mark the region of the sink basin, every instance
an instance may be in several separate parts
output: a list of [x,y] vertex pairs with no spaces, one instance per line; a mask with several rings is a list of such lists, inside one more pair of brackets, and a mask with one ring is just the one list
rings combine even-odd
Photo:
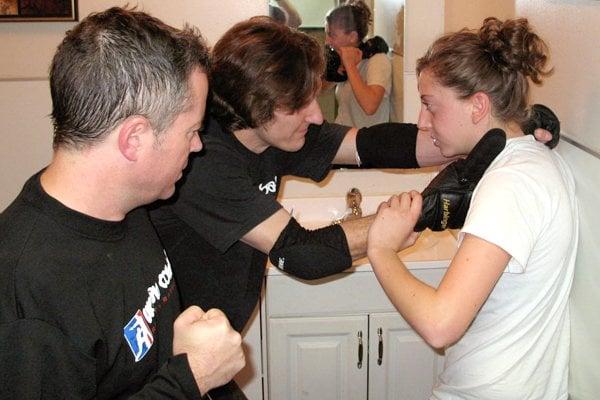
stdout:
[[[294,216],[304,228],[314,229],[326,226],[347,214],[346,203],[346,194],[353,186],[360,190],[362,197],[361,207],[363,216],[374,214],[381,202],[388,200],[392,194],[413,190],[422,191],[438,172],[437,167],[412,170],[391,169],[381,170],[373,169],[369,170],[345,169],[333,170],[320,184],[303,178],[285,177],[279,199],[284,208]],[[457,231],[434,232],[425,230],[414,245],[400,252],[399,255],[409,268],[427,268],[433,262],[446,262],[452,259],[457,249]],[[353,261],[355,267],[367,267],[369,263],[367,257]]]

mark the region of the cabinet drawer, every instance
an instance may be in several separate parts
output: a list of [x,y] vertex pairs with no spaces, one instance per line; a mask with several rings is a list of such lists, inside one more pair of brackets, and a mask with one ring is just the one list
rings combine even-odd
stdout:
[[[324,315],[355,314],[395,310],[372,271],[352,271],[313,281],[304,281],[285,275],[269,275],[266,279],[266,310],[268,317]],[[434,268],[430,269],[420,269],[410,271],[419,279],[433,286],[438,285],[446,269],[442,268]]]

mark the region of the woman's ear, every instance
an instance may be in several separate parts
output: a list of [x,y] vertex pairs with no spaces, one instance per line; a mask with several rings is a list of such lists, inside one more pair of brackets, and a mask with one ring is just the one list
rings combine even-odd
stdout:
[[360,43],[360,42],[357,31],[352,30],[350,33],[351,42],[355,44],[355,45],[359,45]]
[[152,135],[152,130],[149,122],[145,117],[136,115],[125,119],[118,131],[118,146],[121,153],[128,161],[137,161],[147,138],[149,131]]
[[472,107],[472,121],[474,124],[478,124],[485,118],[491,116],[491,100],[487,94],[483,92],[477,92],[472,95],[470,99]]

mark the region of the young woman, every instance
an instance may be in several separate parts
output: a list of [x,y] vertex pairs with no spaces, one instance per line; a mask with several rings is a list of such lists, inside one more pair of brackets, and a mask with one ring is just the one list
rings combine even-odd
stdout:
[[392,83],[392,74],[391,61],[385,53],[378,53],[365,60],[359,46],[367,35],[372,18],[371,11],[363,1],[350,1],[331,10],[326,17],[326,44],[334,48],[340,56],[343,68],[349,79],[336,85],[336,97],[338,104],[338,112],[335,122],[344,125],[359,127],[371,126],[380,123],[388,122],[390,117],[390,104],[389,99]]
[[460,246],[439,286],[431,287],[415,278],[397,257],[397,250],[412,244],[416,238],[413,228],[421,210],[421,196],[415,192],[395,196],[381,205],[368,237],[368,254],[379,281],[399,312],[430,345],[445,349],[445,366],[431,399],[566,399],[569,351],[569,322],[568,299],[572,281],[578,234],[578,218],[573,177],[561,157],[523,133],[519,127],[527,117],[528,79],[538,84],[546,74],[547,48],[543,41],[533,32],[526,19],[502,21],[488,17],[478,32],[462,31],[439,38],[417,63],[418,81],[422,102],[418,129],[429,132],[433,142],[444,156],[467,155],[488,130],[499,127],[507,134],[506,146],[492,163],[475,189],[468,214],[459,238]]

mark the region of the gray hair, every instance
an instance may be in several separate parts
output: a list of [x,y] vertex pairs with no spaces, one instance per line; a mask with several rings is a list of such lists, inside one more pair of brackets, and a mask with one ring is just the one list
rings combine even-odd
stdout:
[[64,146],[78,148],[89,146],[100,141],[121,122],[130,116],[139,115],[146,117],[158,135],[165,131],[188,104],[189,95],[188,80],[193,69],[199,68],[208,75],[209,69],[208,50],[199,32],[195,29],[186,26],[183,30],[176,29],[143,12],[114,7],[99,13],[91,14],[69,32],[59,46],[52,62],[50,73],[50,83],[53,107],[52,116],[54,127],[54,148]]

